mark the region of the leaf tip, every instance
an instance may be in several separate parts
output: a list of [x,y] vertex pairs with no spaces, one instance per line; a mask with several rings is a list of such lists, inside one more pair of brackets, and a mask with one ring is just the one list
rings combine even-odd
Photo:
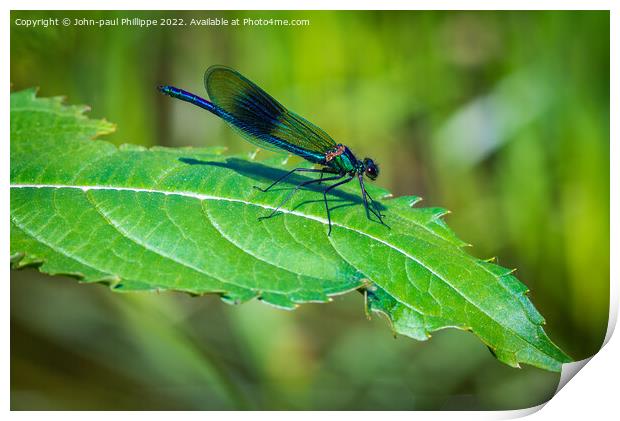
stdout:
[[258,148],[257,148],[252,152],[248,153],[248,156],[250,160],[254,161],[259,153],[260,153],[260,149]]
[[96,132],[94,137],[93,138],[93,139],[98,137],[104,135],[110,134],[116,132],[117,128],[118,127],[116,123],[109,122],[107,119],[104,118],[99,120],[102,125],[102,127]]
[[413,196],[413,198],[409,200],[409,204],[407,204],[411,207],[413,207],[419,203],[423,201],[423,198],[418,196]]
[[438,207],[439,208],[433,208],[432,213],[432,221],[439,221],[446,215],[451,213],[451,211],[447,209]]

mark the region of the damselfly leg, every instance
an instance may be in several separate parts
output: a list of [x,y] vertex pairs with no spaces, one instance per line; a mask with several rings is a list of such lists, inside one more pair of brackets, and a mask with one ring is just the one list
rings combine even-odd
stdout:
[[371,197],[372,208],[368,203],[368,198],[371,196],[367,192],[365,188],[362,174],[359,174],[358,177],[362,194],[362,196],[368,219],[371,219],[368,212],[371,212],[378,218],[380,223],[385,226],[389,228],[388,224],[385,224],[382,218],[380,211],[374,209],[374,201]]
[[381,212],[376,201],[373,199],[368,191],[366,191],[366,194],[367,196],[374,208],[379,214],[382,218],[384,216]]
[[302,172],[317,173],[317,172],[321,173],[321,177],[317,180],[312,180],[317,182],[320,184],[323,179],[323,173],[336,173],[329,168],[314,169],[310,168],[295,168],[277,179],[270,185],[266,188],[262,188],[257,186],[253,186],[254,188],[263,192],[267,192],[273,187],[290,176],[296,172]]
[[324,189],[323,193],[325,206],[328,219],[328,223],[329,227],[328,232],[328,237],[331,233],[332,223],[331,224],[330,210],[328,204],[327,197],[327,193],[334,188],[347,183],[351,181],[354,177],[350,176],[348,178],[342,181],[340,181]]
[[270,218],[276,214],[284,204],[286,204],[297,191],[302,188],[310,184],[328,181],[337,180],[341,179],[345,175],[340,175],[332,177],[311,180],[303,182],[295,187],[294,189],[290,191],[282,202],[268,215],[259,217],[258,219],[261,220]]

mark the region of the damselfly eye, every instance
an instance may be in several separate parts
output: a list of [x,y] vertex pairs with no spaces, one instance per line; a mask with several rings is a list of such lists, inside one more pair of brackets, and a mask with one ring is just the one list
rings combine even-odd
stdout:
[[372,180],[374,180],[378,177],[379,173],[379,168],[377,164],[375,164],[373,160],[369,158],[365,158],[364,161],[365,172],[366,176]]

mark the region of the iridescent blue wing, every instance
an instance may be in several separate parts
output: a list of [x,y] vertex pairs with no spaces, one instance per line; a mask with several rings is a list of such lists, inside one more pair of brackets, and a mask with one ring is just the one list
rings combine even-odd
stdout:
[[218,115],[222,118],[241,134],[244,138],[262,148],[279,151],[287,151],[302,157],[310,161],[319,163],[324,161],[325,153],[337,146],[335,142],[325,131],[294,113],[288,110],[258,86],[234,70],[223,66],[212,66],[205,72],[205,86],[211,101],[220,109]]

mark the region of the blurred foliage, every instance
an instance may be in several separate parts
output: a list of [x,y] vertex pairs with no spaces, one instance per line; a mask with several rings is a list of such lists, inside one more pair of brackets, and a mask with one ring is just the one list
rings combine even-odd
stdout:
[[[480,257],[498,256],[500,265],[518,268],[517,276],[530,287],[532,301],[547,319],[549,336],[576,360],[596,353],[606,331],[609,295],[609,12],[260,12],[11,12],[11,82],[14,90],[40,85],[42,96],[67,95],[73,104],[91,104],[93,117],[104,117],[119,124],[113,142],[141,143],[155,139],[161,145],[226,145],[234,152],[254,150],[217,119],[199,109],[162,97],[154,87],[167,82],[201,94],[203,72],[210,64],[225,64],[240,70],[283,103],[315,123],[362,156],[370,155],[382,164],[379,184],[399,194],[423,195],[425,204],[453,210],[447,221],[463,239],[476,246],[471,252]],[[330,304],[306,305],[289,314],[254,302],[231,308],[212,297],[198,299],[176,294],[113,294],[104,288],[44,277],[31,270],[11,273],[11,405],[13,409],[465,409],[521,408],[541,403],[553,395],[559,375],[529,367],[516,371],[488,357],[486,348],[465,332],[441,331],[426,343],[391,338],[382,319],[364,320],[361,295],[349,293]],[[67,17],[129,17],[228,17],[311,19],[308,27],[68,27],[28,28],[15,25],[15,18]]]

